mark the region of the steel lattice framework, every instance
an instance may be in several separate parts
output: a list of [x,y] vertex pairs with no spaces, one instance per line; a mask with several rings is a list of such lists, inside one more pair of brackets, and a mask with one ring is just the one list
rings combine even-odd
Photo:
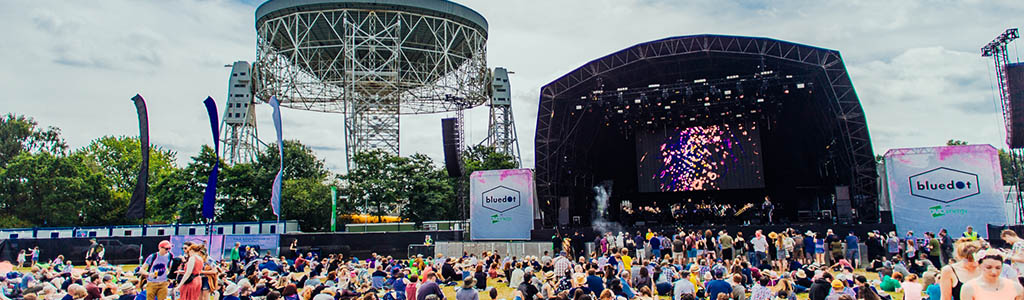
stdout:
[[343,113],[345,117],[347,151],[349,159],[357,152],[372,149],[380,149],[397,154],[399,149],[399,115],[447,112],[480,105],[486,101],[488,89],[486,58],[487,22],[472,10],[447,1],[429,1],[361,0],[339,1],[279,0],[265,3],[257,11],[258,46],[256,68],[256,96],[264,100],[276,95],[282,106],[313,111]]
[[[860,222],[878,222],[877,201],[878,197],[876,164],[864,113],[839,52],[831,50],[766,38],[716,35],[695,35],[670,38],[642,43],[594,60],[574,70],[543,87],[541,92],[536,133],[535,149],[539,200],[545,211],[545,224],[555,225],[557,198],[566,193],[563,177],[571,173],[564,162],[575,150],[576,146],[571,137],[578,129],[580,118],[557,114],[560,104],[577,100],[582,96],[603,88],[608,81],[619,80],[633,69],[654,64],[671,65],[686,69],[685,61],[704,60],[721,61],[741,59],[754,59],[779,65],[812,70],[803,76],[814,79],[816,85],[824,88],[824,95],[817,94],[835,113],[835,119],[841,132],[836,133],[838,144],[846,155],[835,157],[851,167],[851,200]],[[587,180],[588,174],[573,174],[569,180]],[[634,76],[653,76],[650,74],[630,74]]]
[[492,92],[489,114],[488,136],[484,142],[487,146],[494,147],[496,151],[513,157],[517,167],[521,166],[521,157],[517,135],[513,116],[510,85],[509,78],[507,69],[498,67],[494,70],[491,88]]

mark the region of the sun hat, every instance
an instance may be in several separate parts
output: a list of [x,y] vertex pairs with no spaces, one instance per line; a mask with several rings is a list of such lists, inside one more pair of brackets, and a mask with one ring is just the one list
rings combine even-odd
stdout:
[[840,288],[845,287],[845,286],[842,281],[838,279],[834,279],[831,283],[832,288]]
[[462,289],[468,289],[473,288],[473,287],[475,283],[475,279],[471,277],[470,277],[463,281]]

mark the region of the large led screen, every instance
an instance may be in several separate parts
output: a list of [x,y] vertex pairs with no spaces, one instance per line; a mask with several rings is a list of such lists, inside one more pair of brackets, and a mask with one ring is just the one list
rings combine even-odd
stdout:
[[759,126],[756,122],[700,126],[685,128],[670,128],[656,131],[642,130],[637,133],[638,184],[640,192],[669,192],[736,189],[763,188],[764,184]]

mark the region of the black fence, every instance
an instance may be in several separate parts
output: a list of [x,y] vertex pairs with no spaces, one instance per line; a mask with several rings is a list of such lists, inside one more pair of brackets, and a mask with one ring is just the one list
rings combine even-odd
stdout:
[[[53,259],[62,254],[66,260],[70,260],[74,265],[84,265],[85,256],[91,245],[90,238],[58,238],[56,239],[12,239],[0,241],[0,260],[15,261],[20,250],[26,250],[39,246],[40,252],[40,261],[45,262]],[[110,238],[96,238],[97,242],[104,245],[105,260],[112,264],[134,264],[139,262],[141,253],[148,253],[156,250],[158,243],[167,237],[112,237]]]
[[[298,240],[297,251],[330,254],[342,253],[347,257],[367,257],[372,253],[400,258],[406,258],[408,254],[408,245],[423,244],[426,236],[430,235],[434,241],[462,241],[463,231],[418,231],[413,232],[326,233],[298,233],[281,235],[279,241],[281,254],[292,258],[290,246],[293,241]],[[53,239],[18,239],[0,240],[0,260],[15,261],[20,250],[25,250],[40,247],[40,262],[50,261],[60,255],[76,265],[84,265],[85,256],[91,244],[91,238],[57,238]],[[170,239],[167,237],[116,237],[104,238],[96,238],[98,243],[104,245],[105,253],[104,259],[111,264],[138,264],[144,256],[156,251],[159,241]]]

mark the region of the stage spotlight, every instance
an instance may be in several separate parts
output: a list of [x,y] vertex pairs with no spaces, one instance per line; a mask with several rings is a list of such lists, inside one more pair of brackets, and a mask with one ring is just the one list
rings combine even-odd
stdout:
[[637,98],[639,99],[635,99],[634,102],[636,104],[638,104],[642,102],[641,99]]
[[784,93],[785,94],[789,94],[789,90],[788,89],[784,90],[783,94]]
[[671,107],[666,105],[665,107],[664,105],[664,109],[667,110],[671,109]]
[[621,109],[617,110],[617,113],[622,114],[624,111]]
[[732,93],[732,91],[730,90],[725,90],[724,93],[724,95],[731,95]]
[[706,107],[711,105],[711,104],[707,102],[703,104],[705,105],[704,106]]
[[765,100],[762,98],[758,98],[756,102],[761,103],[763,103]]
[[576,110],[582,110],[583,106],[581,105],[577,105],[575,106]]
[[796,86],[797,89],[803,89],[805,86],[805,84],[803,83],[797,83]]

